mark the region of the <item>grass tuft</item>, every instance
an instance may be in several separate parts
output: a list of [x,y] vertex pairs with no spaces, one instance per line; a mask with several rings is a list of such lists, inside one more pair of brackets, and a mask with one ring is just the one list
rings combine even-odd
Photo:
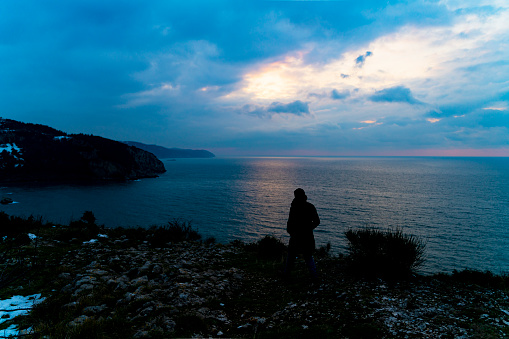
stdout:
[[149,235],[147,238],[152,247],[165,247],[169,243],[181,242],[186,241],[198,241],[201,239],[201,235],[197,231],[193,229],[190,222],[178,218],[176,219],[170,220],[166,226],[154,226],[149,229]]
[[399,279],[410,277],[423,263],[425,248],[425,243],[420,239],[414,236],[405,234],[399,229],[386,231],[372,228],[364,228],[366,229],[348,230],[345,234],[348,241],[348,266],[352,273],[370,278]]

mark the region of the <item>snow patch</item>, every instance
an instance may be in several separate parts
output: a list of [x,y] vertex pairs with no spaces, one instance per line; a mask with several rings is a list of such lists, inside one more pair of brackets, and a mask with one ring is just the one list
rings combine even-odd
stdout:
[[[28,314],[31,308],[35,305],[40,303],[46,299],[46,298],[41,297],[41,294],[35,294],[27,296],[12,296],[10,299],[0,300],[0,324],[19,316]],[[17,325],[13,324],[6,329],[0,330],[0,334],[4,337],[12,336],[17,337],[20,333],[17,327]]]
[[[24,159],[20,157],[22,154],[22,149],[19,147],[14,143],[8,143],[6,144],[0,144],[0,153],[6,152],[11,155],[10,156],[14,158],[16,163],[12,165],[17,168],[18,167],[22,167],[23,165]],[[0,165],[0,168],[4,168],[6,166],[4,165]]]
[[10,143],[6,144],[1,144],[0,147],[0,152],[3,152],[4,150],[11,154],[12,154],[13,150],[18,151],[16,152],[21,153],[21,149],[14,143],[10,144]]
[[65,140],[72,139],[71,137],[67,136],[55,136],[54,139],[57,140]]

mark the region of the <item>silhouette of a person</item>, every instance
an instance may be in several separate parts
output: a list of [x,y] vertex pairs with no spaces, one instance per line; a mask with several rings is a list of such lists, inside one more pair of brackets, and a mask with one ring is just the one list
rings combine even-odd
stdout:
[[297,255],[302,254],[310,273],[313,278],[317,278],[317,273],[315,264],[312,255],[315,248],[315,241],[313,231],[320,223],[320,220],[316,210],[315,206],[307,201],[307,197],[303,189],[299,188],[294,191],[294,200],[292,201],[287,224],[287,231],[290,235],[288,254],[284,275],[288,277],[292,269]]

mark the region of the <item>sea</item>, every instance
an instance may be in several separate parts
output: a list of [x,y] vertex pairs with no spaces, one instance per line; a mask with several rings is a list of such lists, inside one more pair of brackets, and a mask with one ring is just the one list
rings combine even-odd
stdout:
[[322,222],[315,231],[317,246],[323,246],[330,242],[332,255],[346,254],[348,244],[344,234],[348,230],[368,227],[386,230],[401,230],[424,241],[426,245],[426,261],[421,270],[424,274],[466,269],[489,270],[497,274],[509,274],[509,158],[380,157],[217,157],[208,159],[163,159],[167,172],[158,177],[126,182],[88,185],[39,185],[0,188],[0,197],[12,198],[16,203],[0,206],[0,210],[12,215],[42,217],[44,221],[60,224],[66,224],[81,217],[84,211],[92,211],[100,224],[110,227],[138,227],[163,226],[173,219],[188,221],[205,239],[211,237],[222,243],[238,240],[254,242],[269,234],[287,243],[286,223],[294,189],[301,187],[305,190],[309,201],[315,205]]

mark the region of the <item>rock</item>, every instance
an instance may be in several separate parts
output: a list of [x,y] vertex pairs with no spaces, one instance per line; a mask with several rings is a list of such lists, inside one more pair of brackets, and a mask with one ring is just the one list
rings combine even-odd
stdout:
[[142,276],[144,277],[141,277],[134,279],[131,281],[131,285],[135,286],[144,285],[142,284],[147,284],[148,282],[149,281],[147,276]]
[[13,203],[13,199],[6,197],[5,197],[1,199],[0,202],[1,204],[5,205]]
[[71,279],[71,274],[69,273],[61,273],[58,277],[58,278],[67,280]]
[[150,336],[148,331],[141,330],[137,332],[136,332],[134,336],[132,337],[135,338],[149,338]]
[[84,277],[77,281],[76,281],[75,285],[78,287],[84,284],[91,285],[97,284],[97,278],[90,276],[84,276]]
[[128,286],[124,281],[120,281],[117,285],[115,289],[116,290],[125,290],[129,287]]
[[160,265],[156,264],[152,269],[152,273],[156,275],[158,275],[162,273],[163,271],[162,267]]
[[73,327],[81,325],[88,320],[92,318],[91,317],[84,315],[82,315],[76,318],[72,321],[68,323],[68,326]]
[[86,314],[96,314],[104,311],[105,310],[107,305],[105,304],[104,304],[100,306],[89,306],[84,308],[83,311]]
[[61,289],[62,294],[63,293],[69,293],[73,291],[73,285],[71,284],[69,284],[65,286]]
[[75,301],[72,302],[64,305],[63,304],[62,308],[72,308],[77,307],[78,304],[79,306],[79,303]]
[[76,289],[72,295],[75,296],[76,296],[85,291],[93,290],[94,286],[93,284],[83,284],[78,288]]
[[151,270],[152,264],[150,261],[147,261],[143,266],[138,269],[138,274],[142,275],[141,274],[149,272]]

